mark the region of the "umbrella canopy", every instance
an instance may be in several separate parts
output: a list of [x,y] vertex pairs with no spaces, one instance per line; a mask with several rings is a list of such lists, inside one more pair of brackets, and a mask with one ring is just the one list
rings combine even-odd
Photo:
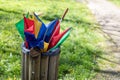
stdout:
[[[45,36],[42,36],[43,38],[42,39],[44,40],[44,38],[46,35],[44,34],[46,34],[47,30],[47,29],[44,23],[40,20],[38,16],[34,13],[33,18],[35,19],[33,19],[35,23],[35,36],[36,38],[41,39],[40,37],[38,38],[38,36],[40,29],[45,29],[45,31],[42,31],[45,33],[43,34]],[[43,50],[42,48],[42,52],[46,52],[49,44],[48,43],[44,41],[44,48]],[[39,33],[41,34],[43,32]],[[42,25],[42,23],[43,23],[43,24]],[[42,26],[42,27],[41,28],[41,26]],[[40,35],[39,35],[39,36],[40,36]]]
[[35,37],[37,38],[42,24],[41,20],[39,20],[37,15],[34,13],[34,17],[35,27]]
[[62,37],[70,28],[67,29],[60,34],[58,34],[58,35],[53,37],[49,45],[49,49],[55,46]]
[[46,32],[47,30],[46,25],[42,22],[40,23],[42,23],[37,37],[38,40],[43,40]]
[[17,23],[16,22],[16,26],[23,40],[25,41],[24,44],[26,47],[27,48],[31,49],[32,48],[37,47],[41,50],[43,51],[41,52],[47,52],[47,50],[51,51],[51,50],[55,49],[61,45],[69,35],[70,33],[71,28],[66,29],[66,30],[61,33],[60,32],[60,23],[64,18],[64,17],[66,14],[68,10],[68,8],[63,15],[60,21],[57,19],[56,19],[52,21],[47,25],[46,26],[34,12],[32,15],[27,14],[26,17]]
[[44,41],[43,40],[39,40],[35,38],[35,35],[28,32],[24,32],[26,39],[27,43],[28,41],[29,49],[34,47],[38,47],[39,49],[43,49],[44,47]]
[[[25,36],[24,35],[24,19],[21,19],[20,21],[15,24],[17,29],[21,36],[24,41]],[[28,18],[29,13],[27,13],[26,18]]]
[[56,23],[55,28],[53,32],[49,41],[50,44],[53,37],[58,35],[60,32],[60,23],[59,19]]
[[52,48],[49,50],[51,51],[57,48],[66,40],[70,33],[71,29],[71,27],[63,36],[56,45]]
[[54,20],[47,25],[46,27],[47,29],[45,33],[43,38],[44,42],[44,50],[43,48],[42,52],[47,52],[49,44],[49,39],[50,41],[51,36],[54,31],[55,30],[57,21],[60,21],[57,19],[55,20]]
[[34,12],[33,14],[29,16],[29,19],[33,20],[35,25],[35,36],[37,39],[38,35],[38,34],[40,30],[42,23],[42,22],[39,18]]
[[48,43],[51,37],[54,30],[55,30],[57,21],[60,21],[57,19],[55,20],[54,20],[47,25],[46,28],[47,26],[47,31],[45,37],[45,42],[47,42]]
[[[25,30],[24,28],[25,34],[24,32],[26,39],[27,42],[26,43],[28,42],[29,48],[36,47],[40,48],[38,49],[43,49],[44,47],[44,42],[43,37],[45,34],[47,29],[44,23],[40,21],[42,20],[38,19],[38,17],[34,14],[32,19],[28,19],[24,17],[24,22],[25,26],[24,24]],[[36,23],[36,27],[35,25]],[[38,34],[35,34],[36,33]]]
[[40,40],[43,40],[46,32],[47,30],[46,26],[34,12],[33,15],[30,16],[33,16],[28,18],[34,21],[35,27],[34,31],[35,33],[35,37]]

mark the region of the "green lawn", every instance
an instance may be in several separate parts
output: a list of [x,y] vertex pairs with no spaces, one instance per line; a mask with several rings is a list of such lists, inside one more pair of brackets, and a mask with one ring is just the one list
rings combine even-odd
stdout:
[[120,0],[110,0],[110,1],[119,6],[120,6]]
[[61,52],[59,70],[59,74],[58,78],[62,80],[62,79],[67,80],[81,80],[90,79],[95,75],[94,68],[98,67],[96,63],[95,62],[95,55],[93,54],[101,54],[102,52],[100,47],[96,47],[98,43],[102,41],[103,40],[101,35],[96,31],[98,31],[96,28],[97,26],[93,17],[90,12],[85,5],[81,4],[82,3],[77,3],[71,0],[56,0],[51,1],[45,0],[38,1],[40,0],[32,1],[34,0],[28,1],[20,1],[16,0],[6,1],[2,0],[1,2],[0,0],[0,77],[3,78],[3,75],[7,80],[11,80],[7,78],[9,78],[17,76],[20,76],[21,64],[20,66],[21,60],[21,43],[23,42],[15,26],[15,23],[19,21],[19,20],[23,18],[23,13],[27,13],[28,11],[32,12],[33,11],[37,12],[41,12],[44,14],[43,15],[39,17],[47,24],[49,22],[55,19],[56,18],[61,18],[61,14],[62,15],[64,10],[68,7],[69,11],[65,18],[61,24],[61,29],[63,30],[68,27],[73,27],[73,29],[69,38],[65,41],[61,47]]

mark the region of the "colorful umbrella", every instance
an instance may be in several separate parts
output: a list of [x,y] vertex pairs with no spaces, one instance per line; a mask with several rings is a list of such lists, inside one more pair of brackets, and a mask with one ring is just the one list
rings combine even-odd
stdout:
[[53,32],[49,41],[50,44],[53,37],[58,35],[60,32],[60,23],[59,19],[56,23],[55,28]]
[[41,52],[47,52],[48,49],[50,51],[55,49],[59,47],[66,39],[69,36],[71,28],[66,29],[66,30],[61,33],[60,32],[60,23],[64,18],[65,14],[67,13],[68,9],[66,9],[66,10],[62,17],[60,21],[57,19],[54,20],[47,25],[44,24],[34,12],[32,15],[27,14],[27,16],[16,24],[16,26],[21,36],[25,41],[25,43],[24,43],[26,47],[27,48],[31,49],[32,48],[37,47],[41,50],[43,51]]
[[57,21],[60,21],[57,19],[55,20],[54,20],[45,27],[47,27],[47,31],[45,37],[45,42],[47,42],[48,43],[50,39],[52,34],[55,29]]
[[53,32],[54,32],[54,31],[56,27],[56,25],[59,20],[57,19],[55,20],[54,20],[47,25],[47,30],[44,36],[44,42],[45,40],[44,45],[44,49],[41,51],[46,52],[48,50],[49,42]]
[[43,22],[40,23],[42,23],[37,37],[38,40],[43,40],[47,29],[46,26]]
[[49,45],[49,49],[55,46],[62,37],[70,28],[67,29],[60,34],[58,34],[58,35],[53,37]]
[[[38,49],[43,49],[44,47],[44,42],[43,37],[45,34],[47,28],[46,27],[44,23],[42,22],[41,21],[41,20],[37,18],[35,14],[34,15],[35,18],[34,19],[36,18],[37,23],[36,21],[37,24],[38,22],[42,25],[39,26],[39,29],[40,27],[39,32],[37,31],[38,34],[36,35],[38,35],[36,39],[35,32],[35,24],[34,26],[35,21],[32,19],[30,19],[24,18],[25,28],[25,33],[26,41],[28,42],[29,48],[36,47],[40,48]],[[36,27],[37,27],[37,26],[36,25]]]
[[29,19],[33,20],[35,25],[35,36],[37,39],[38,35],[38,34],[40,30],[42,23],[42,22],[34,12],[33,14],[29,16]]
[[51,51],[57,48],[66,40],[70,33],[71,29],[71,27],[63,36],[57,44],[52,48],[49,50]]
[[38,47],[39,49],[43,49],[44,47],[44,41],[43,40],[39,40],[35,38],[35,35],[28,32],[24,32],[26,39],[27,43],[28,41],[29,49],[34,47]]

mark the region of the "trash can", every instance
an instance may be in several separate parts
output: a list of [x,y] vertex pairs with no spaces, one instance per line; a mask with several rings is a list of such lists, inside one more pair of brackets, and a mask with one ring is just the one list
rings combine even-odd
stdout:
[[[61,19],[56,19],[52,21],[47,25],[34,13],[31,16],[28,12],[24,17],[24,18],[20,20],[20,21],[16,23],[16,27],[21,36],[24,41],[24,43],[22,45],[22,80],[57,80],[59,56],[60,52],[60,48],[59,46],[66,40],[70,33],[72,27],[68,28],[62,32],[60,32],[60,24],[62,20],[63,20],[65,16],[68,11],[68,8],[67,8],[64,13]],[[25,46],[24,44],[25,42]],[[44,52],[46,53],[43,53]]]
[[22,64],[21,62],[22,66],[22,80],[57,80],[58,71],[59,57],[60,51],[60,47],[55,49],[51,51],[47,51],[46,53],[42,53],[38,48],[34,48],[30,49],[31,50],[25,48],[24,44],[22,44]]

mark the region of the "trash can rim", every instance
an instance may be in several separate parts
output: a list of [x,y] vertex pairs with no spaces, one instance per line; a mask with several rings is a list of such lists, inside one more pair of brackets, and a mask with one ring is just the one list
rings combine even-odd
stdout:
[[[60,54],[60,47],[57,48],[51,51],[49,50],[46,52],[41,53],[42,56],[55,56],[59,54]],[[25,47],[24,43],[23,42],[21,46],[22,50],[22,53],[27,54],[31,53],[30,52],[30,50]]]
[[30,50],[25,47],[24,43],[22,43],[21,48],[22,48],[22,52],[25,54],[29,54]]

